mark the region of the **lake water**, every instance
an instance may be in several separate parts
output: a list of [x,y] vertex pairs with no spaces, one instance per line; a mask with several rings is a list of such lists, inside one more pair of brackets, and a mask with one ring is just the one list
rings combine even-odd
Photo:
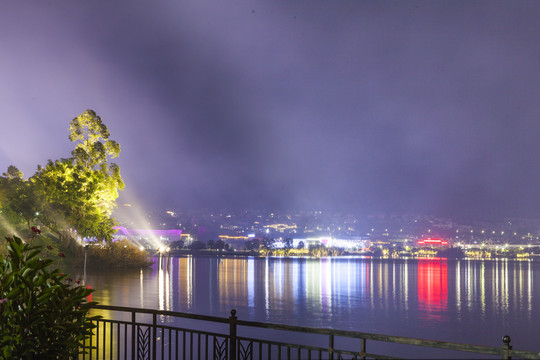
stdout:
[[[324,258],[320,259],[294,258],[228,258],[188,256],[168,259],[156,259],[152,267],[144,270],[118,271],[101,271],[87,269],[86,284],[97,290],[92,294],[93,300],[103,304],[185,312],[228,317],[231,309],[236,309],[239,319],[315,327],[322,327],[500,347],[502,335],[510,334],[514,348],[522,350],[540,351],[540,261],[485,260],[403,259]],[[82,278],[82,274],[76,271],[73,275]]]

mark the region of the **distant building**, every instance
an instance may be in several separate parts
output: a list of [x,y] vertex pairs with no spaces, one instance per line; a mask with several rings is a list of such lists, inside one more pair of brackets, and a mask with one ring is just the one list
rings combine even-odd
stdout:
[[445,247],[449,246],[449,241],[443,239],[437,238],[425,238],[423,239],[417,240],[417,245],[420,247]]
[[143,242],[141,241],[150,242],[158,241],[161,242],[171,242],[181,240],[182,230],[177,229],[169,230],[163,230],[129,229],[124,227],[118,226],[113,228],[117,230],[113,236],[113,240],[127,239],[131,241]]

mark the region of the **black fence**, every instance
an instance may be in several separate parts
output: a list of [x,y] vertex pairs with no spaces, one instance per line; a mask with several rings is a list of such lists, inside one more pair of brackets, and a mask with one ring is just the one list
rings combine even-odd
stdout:
[[[112,315],[111,319],[103,318],[97,321],[93,337],[87,340],[83,349],[86,353],[80,355],[80,359],[214,359],[345,359],[417,357],[414,349],[426,348],[463,353],[476,353],[479,358],[489,355],[495,358],[509,359],[513,358],[540,359],[540,353],[513,349],[508,336],[503,337],[501,347],[493,347],[446,342],[341,330],[292,326],[239,320],[236,316],[236,311],[232,310],[229,318],[225,318],[185,313],[112,306],[98,305],[94,307]],[[443,352],[441,357],[456,357]],[[368,340],[371,349],[377,353],[368,352]],[[409,352],[399,350],[407,346]]]

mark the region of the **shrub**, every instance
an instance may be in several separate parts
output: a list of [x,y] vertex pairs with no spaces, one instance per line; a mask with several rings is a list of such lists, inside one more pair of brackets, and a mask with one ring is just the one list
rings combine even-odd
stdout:
[[25,243],[19,237],[7,238],[7,256],[0,256],[0,357],[7,359],[64,359],[77,357],[79,350],[85,339],[92,335],[92,330],[95,326],[90,322],[100,317],[91,317],[87,314],[95,302],[86,302],[86,298],[93,290],[85,288],[52,267],[54,260],[40,258],[41,247]]
[[90,266],[97,265],[104,267],[113,267],[136,268],[146,267],[152,264],[152,262],[148,257],[148,253],[133,245],[127,240],[121,240],[112,242],[104,243],[100,245],[91,245],[88,249],[88,263]]

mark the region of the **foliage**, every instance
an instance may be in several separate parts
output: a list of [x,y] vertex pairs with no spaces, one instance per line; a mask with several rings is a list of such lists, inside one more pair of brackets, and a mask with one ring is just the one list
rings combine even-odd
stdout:
[[206,245],[204,242],[197,240],[195,241],[194,241],[190,244],[187,247],[192,250],[199,250],[206,249]]
[[[23,173],[11,164],[0,179],[0,238],[3,238],[9,234],[13,234],[29,236],[30,228],[40,210],[35,194],[35,188],[30,181],[23,179]],[[5,248],[2,244],[0,252],[5,254]]]
[[259,254],[262,256],[306,256],[319,257],[336,256],[340,256],[344,254],[344,250],[340,248],[330,247],[326,247],[322,245],[316,246],[314,245],[309,247],[309,249],[303,248],[280,248],[276,249],[274,248],[270,249],[263,246],[259,249]]
[[262,247],[262,243],[260,239],[253,239],[245,242],[244,246],[246,250],[253,251],[257,251]]
[[439,249],[437,252],[437,256],[439,257],[456,259],[460,259],[466,256],[463,250],[459,247],[449,247],[451,248],[447,248]]
[[275,241],[276,240],[272,238],[268,238],[264,237],[262,241],[262,246],[267,249],[269,249],[273,248]]
[[228,250],[230,247],[230,245],[224,242],[224,241],[220,239],[216,241],[210,240],[207,245],[208,249],[223,250]]
[[381,248],[377,247],[370,247],[368,251],[368,253],[370,256],[379,257],[383,255],[383,252]]
[[109,139],[110,133],[100,117],[93,110],[87,110],[71,120],[69,139],[76,144],[71,157],[54,161],[50,160],[44,167],[39,166],[35,174],[26,181],[23,177],[23,173],[11,164],[0,179],[0,232],[22,234],[22,229],[29,231],[31,224],[39,223],[55,234],[65,248],[73,248],[74,239],[80,237],[95,238],[99,240],[111,240],[115,223],[111,216],[118,197],[118,191],[124,188],[118,165],[108,161],[119,155],[120,147],[115,141]]
[[293,247],[293,239],[289,237],[285,239],[285,247],[290,249],[291,248]]
[[87,337],[91,336],[94,326],[90,321],[97,318],[88,316],[88,312],[95,303],[86,301],[86,297],[94,290],[84,288],[52,267],[53,260],[40,258],[41,247],[24,243],[19,237],[7,238],[9,255],[0,257],[0,325],[0,357],[8,359],[56,359],[75,358],[79,352],[79,347]]
[[492,256],[492,252],[486,249],[469,249],[471,250],[467,250],[464,254],[466,257],[473,258],[491,258]]
[[88,246],[88,265],[98,265],[104,267],[108,267],[139,268],[149,266],[151,262],[146,251],[142,250],[135,246],[127,240],[119,240],[121,241],[108,242]]
[[312,256],[317,257],[336,256],[340,256],[344,253],[343,249],[330,247],[330,248],[320,245],[322,246],[310,246],[309,249],[309,254]]
[[64,237],[71,235],[66,231],[75,228],[79,236],[86,237],[95,237],[100,240],[110,240],[114,232],[112,228],[115,224],[107,209],[116,198],[117,194],[110,194],[115,192],[114,185],[106,179],[106,175],[98,171],[86,170],[75,165],[71,159],[64,159],[53,162],[49,161],[45,168],[40,168],[35,179],[39,191],[39,195],[46,199],[40,220],[53,231]]
[[280,249],[274,249],[270,251],[268,251],[265,249],[261,250],[261,254],[265,253],[265,256],[315,256],[307,249],[302,249],[286,248],[282,248]]
[[183,240],[178,240],[171,242],[170,247],[173,250],[179,250],[183,248],[185,244]]
[[8,167],[7,172],[2,174],[4,177],[11,180],[12,179],[17,179],[22,180],[23,178],[23,174],[16,166],[12,165],[11,165],[9,166]]
[[437,250],[434,249],[429,247],[425,248],[423,247],[421,248],[416,248],[411,252],[413,256],[422,257],[432,257],[437,256]]
[[[33,179],[37,186],[39,197],[43,199],[44,206],[42,212],[41,221],[57,233],[60,238],[69,240],[76,236],[95,238],[99,240],[111,240],[115,221],[111,217],[118,195],[118,191],[124,188],[118,165],[109,163],[109,159],[116,157],[120,151],[119,145],[114,141],[109,139],[109,131],[98,115],[92,110],[87,110],[71,121],[69,139],[77,144],[72,153],[72,158],[49,161],[45,167],[39,167]],[[75,229],[77,234],[72,234],[71,229]]]
[[71,121],[70,126],[70,134],[69,139],[73,142],[77,142],[76,148],[72,151],[72,155],[75,160],[76,164],[86,169],[91,169],[102,168],[107,165],[107,157],[113,158],[118,156],[120,151],[120,146],[114,141],[109,139],[110,134],[106,126],[93,110],[87,110]]

